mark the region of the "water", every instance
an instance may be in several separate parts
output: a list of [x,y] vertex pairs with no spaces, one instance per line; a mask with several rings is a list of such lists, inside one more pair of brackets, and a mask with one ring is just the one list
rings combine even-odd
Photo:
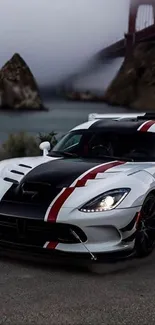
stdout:
[[127,111],[123,108],[118,108],[110,107],[103,103],[82,103],[78,102],[56,101],[46,102],[44,106],[49,107],[49,112],[35,112],[31,113],[29,112],[17,113],[5,112],[0,112],[0,142],[5,141],[10,133],[14,133],[24,131],[37,136],[38,132],[47,133],[52,131],[56,131],[58,133],[63,134],[70,129],[88,119],[88,114],[96,112],[99,113],[122,112]]

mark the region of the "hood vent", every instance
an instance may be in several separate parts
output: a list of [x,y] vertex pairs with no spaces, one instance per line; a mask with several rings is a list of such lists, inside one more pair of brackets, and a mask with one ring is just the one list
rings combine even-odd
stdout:
[[19,184],[18,182],[14,182],[12,186],[3,197],[2,201],[8,201],[21,203],[25,203],[35,205],[43,205],[48,206],[52,201],[60,192],[63,188],[58,188],[47,183],[27,182],[22,183],[24,184]]
[[36,204],[42,204],[46,203],[50,204],[52,201],[59,193],[62,189],[60,188],[55,188],[57,187],[50,185],[52,184],[37,182],[24,182],[19,188],[19,190],[17,190],[17,197],[19,194],[19,199],[22,201],[26,202],[30,202]]
[[19,191],[22,197],[24,196],[28,196],[32,198],[30,199],[34,199],[37,196],[43,197],[47,197],[52,191],[51,185],[47,183],[44,183],[24,182],[20,187]]

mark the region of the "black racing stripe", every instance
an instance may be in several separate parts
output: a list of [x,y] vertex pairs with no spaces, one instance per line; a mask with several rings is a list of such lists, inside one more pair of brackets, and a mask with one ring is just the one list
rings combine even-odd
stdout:
[[99,120],[95,121],[94,122],[89,128],[90,129],[94,129],[98,128],[99,125],[100,127],[100,123],[102,120],[97,121]]
[[53,187],[61,188],[70,186],[77,178],[85,172],[92,168],[97,166],[104,162],[103,160],[101,161],[97,160],[67,159],[57,159],[42,164],[36,167],[26,175],[25,176],[22,180],[21,184],[28,182],[32,183],[36,182],[43,183],[48,183],[52,184]]
[[19,171],[13,170],[11,170],[11,174],[12,173],[20,175],[24,175],[24,173]]
[[92,124],[89,128],[89,129],[94,130],[101,130],[101,128],[103,132],[112,132],[110,131],[117,132],[122,132],[126,133],[127,132],[132,132],[130,133],[136,132],[141,125],[146,121],[144,120],[134,120],[136,121],[130,120],[121,120],[105,119],[101,119]]
[[[2,215],[18,217],[23,218],[30,218],[34,219],[43,220],[47,209],[47,207],[43,205],[34,205],[29,203],[29,204],[22,202],[5,201],[4,198],[0,203],[0,216]],[[1,220],[1,216],[0,218]]]
[[121,232],[131,231],[133,228],[135,224],[137,217],[137,212],[136,214],[129,224],[124,227],[125,228],[120,229]]
[[31,218],[35,218],[43,220],[45,216],[47,209],[55,197],[59,194],[61,190],[60,188],[56,188],[51,185],[45,184],[47,183],[39,184],[40,183],[35,184],[27,183],[23,184],[25,188],[21,188],[20,184],[14,182],[11,186],[9,190],[5,193],[0,202],[0,214],[12,215],[20,217]]

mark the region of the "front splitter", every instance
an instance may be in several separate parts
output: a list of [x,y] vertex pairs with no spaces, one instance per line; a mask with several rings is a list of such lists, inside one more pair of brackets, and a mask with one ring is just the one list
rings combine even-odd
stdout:
[[128,251],[123,251],[108,253],[101,253],[95,254],[96,260],[92,260],[89,253],[75,253],[65,252],[57,250],[51,250],[38,247],[24,245],[18,244],[11,242],[0,241],[0,255],[13,257],[17,257],[20,259],[32,260],[36,260],[44,262],[48,264],[55,263],[63,262],[71,264],[85,265],[101,263],[114,263],[127,260],[127,259],[131,259],[135,257],[135,252],[130,250]]

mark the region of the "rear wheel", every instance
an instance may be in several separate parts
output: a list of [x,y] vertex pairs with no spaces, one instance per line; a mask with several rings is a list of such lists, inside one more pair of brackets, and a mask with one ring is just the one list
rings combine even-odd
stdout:
[[135,246],[136,250],[136,253],[138,257],[144,257],[149,255],[153,250],[155,246],[155,195],[151,193],[147,197],[144,202],[140,213],[138,222],[137,223],[137,230]]

